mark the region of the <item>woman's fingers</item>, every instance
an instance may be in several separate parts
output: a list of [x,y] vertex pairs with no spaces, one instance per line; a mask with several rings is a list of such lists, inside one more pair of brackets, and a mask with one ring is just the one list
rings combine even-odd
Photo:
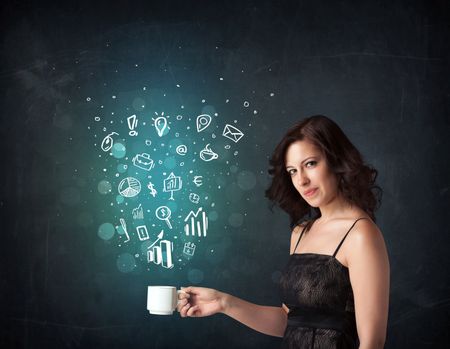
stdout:
[[191,317],[195,316],[195,312],[199,309],[199,306],[197,305],[193,306],[189,303],[185,303],[187,304],[179,304],[178,309],[179,312],[181,317]]
[[191,308],[187,310],[187,316],[192,317],[190,316],[195,316],[194,313],[195,315],[195,311],[196,311],[200,308],[197,306],[192,306],[194,307],[189,307]]
[[188,303],[188,300],[186,299],[181,299],[183,300],[179,300],[177,306],[177,310],[180,312],[183,307]]
[[182,306],[179,312],[180,312],[180,316],[182,317],[186,317],[187,315],[187,313],[191,305],[188,302],[186,305]]
[[178,294],[178,298],[179,300],[184,299],[188,299],[190,298],[190,294],[188,293],[183,292],[179,292]]

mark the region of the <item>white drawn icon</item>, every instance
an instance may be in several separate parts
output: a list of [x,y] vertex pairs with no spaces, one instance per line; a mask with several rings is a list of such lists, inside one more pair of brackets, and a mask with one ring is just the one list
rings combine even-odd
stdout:
[[[162,113],[162,116],[157,117],[154,121],[154,125],[156,129],[157,133],[159,137],[162,137],[167,127],[167,120],[164,116],[163,117],[164,113]],[[154,114],[158,115],[157,113]]]
[[137,136],[138,134],[139,133],[135,130],[136,126],[137,128],[138,120],[136,115],[133,115],[127,118],[127,120],[128,126],[130,130],[129,133],[130,136]]
[[108,152],[113,146],[113,138],[110,136],[114,135],[118,135],[118,133],[114,132],[112,132],[106,136],[105,137],[102,142],[101,144],[101,148],[104,152]]
[[142,241],[147,240],[149,239],[149,235],[147,229],[148,228],[144,225],[140,225],[142,226],[137,226],[136,228],[138,235],[139,239]]
[[[166,240],[161,240],[163,236],[163,231],[158,235],[157,240],[148,247],[147,255],[147,259],[148,263],[153,263],[157,265],[160,265],[165,268],[170,269],[174,267],[172,256],[173,246],[173,242]],[[158,241],[160,241],[159,246],[155,246]]]
[[184,244],[183,253],[187,255],[188,256],[193,256],[195,252],[196,245],[193,243],[188,242]]
[[187,146],[185,145],[181,145],[177,146],[176,150],[177,154],[181,155],[182,156],[186,155],[187,153]]
[[144,170],[149,171],[153,168],[154,168],[155,164],[148,153],[140,153],[142,154],[137,154],[132,160],[133,165]]
[[200,238],[202,236],[206,237],[208,226],[208,219],[205,212],[200,207],[195,214],[192,210],[184,220],[186,224],[185,225],[184,229],[187,236],[191,235],[194,236],[197,234]]
[[143,211],[142,206],[140,203],[139,206],[133,209],[132,212],[133,219],[144,219],[144,215]]
[[181,190],[182,186],[182,182],[181,177],[177,176],[175,176],[173,172],[165,179],[164,180],[164,184],[163,191],[166,192],[171,192],[171,196],[168,200],[174,200],[173,196],[173,192]]
[[169,220],[169,219],[171,215],[171,210],[166,206],[161,206],[156,209],[155,214],[158,219],[166,221],[167,224],[170,229],[172,229],[172,226]]
[[164,232],[164,230],[160,230],[162,231],[158,234],[157,239],[146,249],[150,249],[163,238]]
[[154,189],[154,184],[151,182],[149,182],[147,186],[147,187],[150,191],[150,196],[151,194],[154,198],[156,196],[157,192],[155,188]]
[[200,187],[203,183],[202,178],[204,177],[200,176],[194,176],[193,183],[198,187]]
[[243,132],[238,129],[232,125],[226,124],[223,131],[222,135],[227,138],[231,140],[236,143],[244,136]]
[[197,117],[196,122],[197,132],[200,132],[206,129],[210,124],[212,119],[210,115],[206,114],[202,114]]
[[200,199],[199,195],[195,193],[190,193],[189,196],[189,200],[194,203],[197,204],[199,203],[199,199]]
[[136,178],[132,177],[128,177],[126,178],[125,178],[119,183],[118,190],[121,196],[128,197],[130,198],[135,196],[138,195],[141,190],[141,183]]
[[210,147],[209,148],[210,144],[207,144],[204,149],[203,148],[200,152],[200,158],[204,161],[208,162],[214,160],[218,158],[218,154],[212,151]]
[[[124,219],[122,218],[119,219],[121,226],[122,230],[126,236],[127,238],[128,239],[124,241],[124,243],[130,241],[130,239],[127,229],[126,223]],[[116,229],[118,228],[117,226]]]

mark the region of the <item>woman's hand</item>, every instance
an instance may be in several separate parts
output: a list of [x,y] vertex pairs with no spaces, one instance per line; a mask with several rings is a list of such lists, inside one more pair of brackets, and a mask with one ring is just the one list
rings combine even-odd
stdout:
[[177,308],[181,317],[203,317],[212,315],[224,311],[225,307],[225,294],[214,289],[199,287],[188,287],[183,289],[178,295],[179,302]]

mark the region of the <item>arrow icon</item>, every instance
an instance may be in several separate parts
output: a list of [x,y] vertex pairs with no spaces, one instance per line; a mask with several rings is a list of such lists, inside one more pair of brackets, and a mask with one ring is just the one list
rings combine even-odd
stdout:
[[159,241],[163,238],[164,231],[162,230],[158,235],[156,240],[147,248],[150,249]]

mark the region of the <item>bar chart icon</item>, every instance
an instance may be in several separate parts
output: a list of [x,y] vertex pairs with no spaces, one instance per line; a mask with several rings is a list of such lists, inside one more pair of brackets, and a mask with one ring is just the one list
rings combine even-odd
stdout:
[[161,240],[159,245],[154,245],[150,246],[147,252],[147,257],[148,263],[153,263],[157,265],[160,265],[165,268],[170,269],[174,267],[172,255],[173,247],[173,242],[166,240]]

